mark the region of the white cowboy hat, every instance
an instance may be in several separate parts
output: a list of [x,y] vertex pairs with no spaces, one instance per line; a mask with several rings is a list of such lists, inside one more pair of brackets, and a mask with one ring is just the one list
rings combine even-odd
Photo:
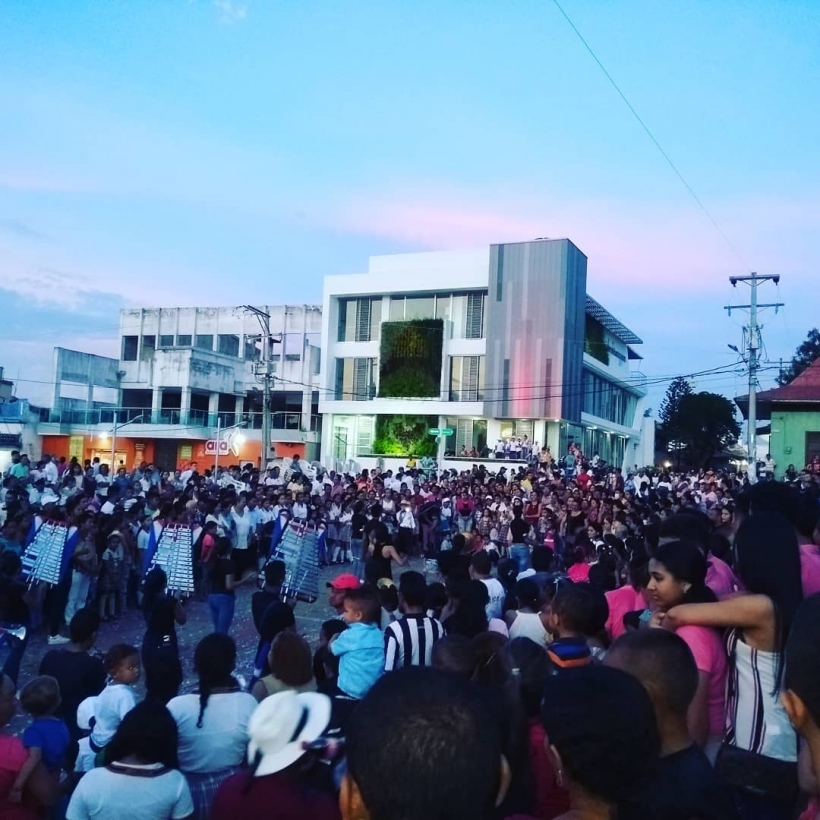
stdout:
[[260,756],[254,775],[260,777],[278,772],[288,767],[305,754],[304,743],[310,743],[318,739],[329,724],[331,715],[331,701],[327,696],[317,693],[297,693],[292,690],[274,694],[264,699],[252,714],[248,726],[249,737],[248,758],[251,764]]

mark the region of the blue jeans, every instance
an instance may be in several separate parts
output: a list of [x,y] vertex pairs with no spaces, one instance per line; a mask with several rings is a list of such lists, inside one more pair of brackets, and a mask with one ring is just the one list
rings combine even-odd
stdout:
[[531,556],[529,547],[522,544],[512,544],[509,551],[510,556],[517,564],[519,573],[531,568]]
[[364,574],[363,538],[351,538],[350,545],[350,549],[353,561],[351,571],[360,581],[363,580]]
[[235,605],[235,596],[223,593],[213,593],[208,596],[208,601],[214,627],[214,632],[224,634],[228,634],[234,613]]

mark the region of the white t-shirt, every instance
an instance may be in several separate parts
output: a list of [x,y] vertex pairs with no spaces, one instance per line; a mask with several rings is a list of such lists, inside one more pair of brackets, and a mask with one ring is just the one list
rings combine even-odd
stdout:
[[189,787],[185,778],[179,771],[166,769],[159,764],[145,765],[127,765],[116,763],[110,767],[96,768],[83,776],[74,792],[66,813],[66,820],[155,820],[180,820],[193,814],[194,808]]
[[113,737],[123,718],[136,704],[134,694],[130,686],[117,683],[110,683],[97,698],[94,712],[95,724],[91,736],[94,743],[98,746],[105,746]]
[[246,508],[240,516],[236,511],[232,509],[230,514],[235,526],[236,538],[235,549],[248,549],[248,542],[252,525],[251,515]]
[[200,709],[199,694],[180,695],[168,702],[168,708],[177,723],[179,735],[178,750],[180,769],[186,773],[209,773],[240,765],[245,757],[248,741],[248,725],[251,715],[258,704],[255,698],[248,693],[234,692],[210,695],[205,709],[201,728],[197,727]]
[[496,578],[489,578],[485,579],[481,579],[487,588],[489,593],[490,600],[486,607],[487,618],[490,619],[496,618],[500,620],[503,616],[503,606],[506,596],[506,592],[502,584]]

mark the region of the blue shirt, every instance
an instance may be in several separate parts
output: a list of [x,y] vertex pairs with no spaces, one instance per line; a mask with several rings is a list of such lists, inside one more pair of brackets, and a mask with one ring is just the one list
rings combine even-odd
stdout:
[[42,763],[49,772],[58,772],[63,767],[66,751],[70,743],[69,731],[65,723],[61,720],[49,717],[35,719],[23,734],[23,743],[26,748],[39,748],[42,752]]
[[345,694],[356,699],[361,699],[384,672],[384,640],[380,629],[374,624],[353,623],[330,644],[331,652],[340,658],[338,686]]

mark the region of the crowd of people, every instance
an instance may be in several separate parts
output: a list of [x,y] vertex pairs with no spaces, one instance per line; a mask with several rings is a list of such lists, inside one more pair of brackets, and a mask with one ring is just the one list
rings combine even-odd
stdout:
[[[820,476],[810,471],[752,484],[742,475],[712,471],[614,470],[573,446],[557,463],[547,449],[529,445],[527,464],[504,464],[509,455],[459,471],[381,470],[340,475],[294,461],[262,472],[249,465],[165,473],[144,462],[132,470],[44,457],[35,465],[16,452],[3,479],[0,572],[0,622],[5,660],[0,690],[0,818],[233,818],[241,816],[359,820],[617,818],[818,820],[820,801]],[[291,521],[317,534],[317,563],[338,566],[327,586],[328,617],[317,634],[300,632],[298,599],[276,548]],[[187,598],[174,593],[163,570],[148,561],[156,524],[191,527],[193,593]],[[30,583],[21,558],[45,521],[61,521],[68,529],[65,568],[58,584]],[[177,633],[196,606],[206,608],[214,630],[198,643],[191,659],[181,658]],[[142,613],[145,630],[140,647],[118,640],[119,619],[131,609]],[[37,674],[21,681],[21,663],[38,629],[49,635]],[[259,637],[252,658],[237,657],[234,621],[252,623]],[[18,704],[29,717],[22,735],[7,729]],[[193,691],[183,691],[183,665],[191,662],[197,682]]]

